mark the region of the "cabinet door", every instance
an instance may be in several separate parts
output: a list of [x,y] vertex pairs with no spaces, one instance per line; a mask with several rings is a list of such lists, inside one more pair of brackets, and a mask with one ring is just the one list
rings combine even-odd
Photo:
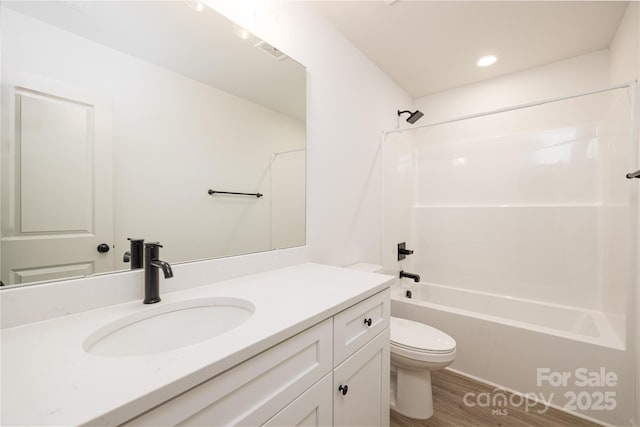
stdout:
[[332,423],[332,375],[328,374],[320,381],[268,421],[263,426],[275,427],[280,426],[330,426]]
[[126,427],[141,426],[221,426],[236,425],[257,426],[267,421],[331,371],[332,319],[328,319],[188,391],[126,423]]
[[389,396],[390,362],[389,347],[390,339],[389,328],[386,328],[372,340],[356,352],[334,370],[334,426],[389,426]]

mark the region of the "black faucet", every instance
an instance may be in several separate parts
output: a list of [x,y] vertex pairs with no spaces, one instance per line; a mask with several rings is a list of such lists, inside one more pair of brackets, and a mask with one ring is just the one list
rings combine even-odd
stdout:
[[159,249],[163,246],[156,242],[149,242],[144,244],[145,250],[144,256],[145,278],[145,297],[143,303],[146,304],[151,304],[159,302],[161,299],[159,295],[159,279],[158,268],[162,269],[165,279],[173,277],[172,269],[169,263],[159,260]]
[[410,278],[414,280],[414,282],[419,283],[420,281],[420,276],[417,274],[408,273],[403,271],[400,271],[399,276],[400,278],[407,277],[405,278]]
[[127,238],[130,242],[130,250],[125,252],[123,256],[123,262],[131,262],[131,270],[143,268],[143,245],[144,239],[139,239]]

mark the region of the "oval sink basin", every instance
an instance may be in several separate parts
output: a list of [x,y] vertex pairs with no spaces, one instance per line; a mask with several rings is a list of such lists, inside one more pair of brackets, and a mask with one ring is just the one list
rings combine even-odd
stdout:
[[119,319],[97,330],[88,337],[83,344],[84,350],[90,354],[115,357],[133,356],[157,353],[172,350],[204,341],[229,331],[243,323],[253,315],[256,307],[247,300],[235,298],[208,298],[189,300],[149,307],[141,307],[140,312]]

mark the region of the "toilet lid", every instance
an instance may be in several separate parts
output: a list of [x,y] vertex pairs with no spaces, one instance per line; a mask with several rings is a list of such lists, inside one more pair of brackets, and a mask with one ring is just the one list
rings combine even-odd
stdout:
[[391,324],[390,328],[391,342],[395,345],[418,352],[431,353],[448,353],[453,351],[456,347],[456,343],[454,339],[445,333],[435,328],[422,323],[401,318],[391,317]]

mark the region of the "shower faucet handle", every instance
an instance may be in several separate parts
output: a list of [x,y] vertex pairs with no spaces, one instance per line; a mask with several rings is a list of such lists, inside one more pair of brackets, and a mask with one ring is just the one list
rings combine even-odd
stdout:
[[402,242],[397,244],[397,257],[398,261],[402,260],[406,258],[406,255],[410,255],[414,253],[414,251],[412,250],[406,249],[406,242]]

